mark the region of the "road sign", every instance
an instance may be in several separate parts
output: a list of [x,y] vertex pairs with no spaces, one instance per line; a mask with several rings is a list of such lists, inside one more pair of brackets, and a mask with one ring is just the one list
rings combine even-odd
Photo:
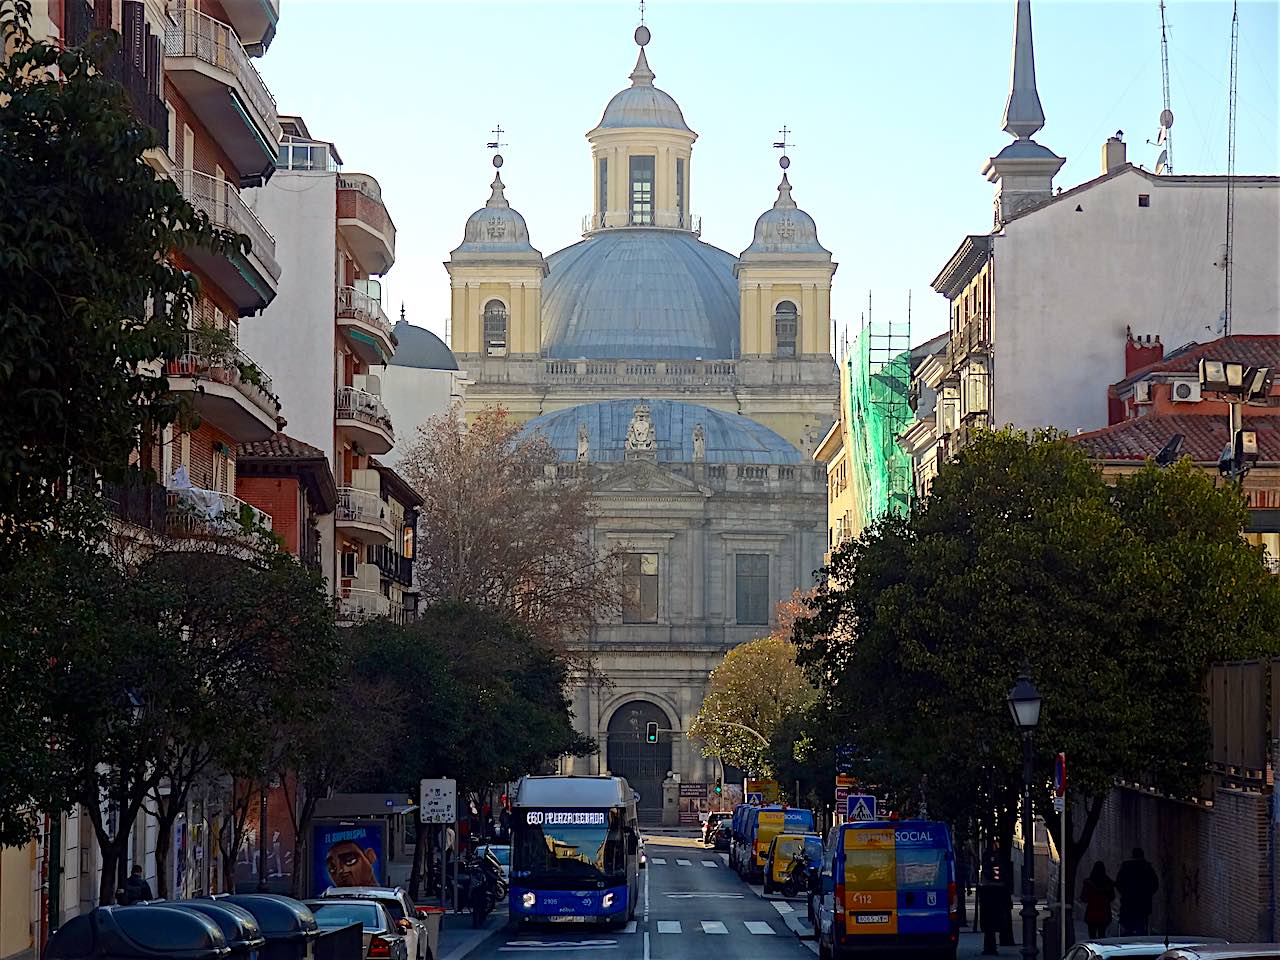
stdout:
[[456,781],[452,779],[423,779],[420,783],[420,823],[451,824],[457,820],[456,794]]
[[849,795],[847,801],[847,819],[854,822],[864,822],[877,820],[876,813],[877,802],[876,797],[868,795]]
[[838,773],[835,778],[835,782],[837,789],[842,788],[851,788],[855,785],[853,776],[846,774]]
[[846,786],[837,786],[835,793],[836,810],[847,810],[847,802],[849,794],[849,788]]
[[764,797],[763,793],[757,792],[747,792],[745,802],[751,804],[759,805],[764,803]]

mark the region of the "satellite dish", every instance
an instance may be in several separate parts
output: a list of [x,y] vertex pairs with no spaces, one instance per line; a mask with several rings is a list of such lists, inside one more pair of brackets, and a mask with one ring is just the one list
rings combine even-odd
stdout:
[[1155,167],[1155,173],[1158,175],[1164,172],[1164,170],[1167,164],[1167,158],[1168,154],[1167,150],[1162,150],[1157,160]]
[[1161,111],[1159,119],[1161,127],[1167,130],[1172,127],[1174,120],[1174,115],[1171,109],[1166,108]]

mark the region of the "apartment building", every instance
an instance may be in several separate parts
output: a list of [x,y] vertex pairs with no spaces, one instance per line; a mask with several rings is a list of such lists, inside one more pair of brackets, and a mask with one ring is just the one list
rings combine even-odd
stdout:
[[301,116],[280,116],[282,137],[271,182],[247,195],[250,206],[274,232],[284,272],[278,296],[261,317],[243,325],[242,342],[272,370],[275,385],[289,412],[288,435],[326,452],[337,484],[337,507],[332,516],[320,519],[321,567],[334,588],[341,622],[351,623],[382,614],[402,620],[413,606],[412,555],[418,496],[389,467],[375,459],[389,452],[395,443],[395,426],[382,398],[382,375],[398,344],[382,302],[380,279],[395,262],[395,226],[374,176],[344,171],[337,146],[312,136]]

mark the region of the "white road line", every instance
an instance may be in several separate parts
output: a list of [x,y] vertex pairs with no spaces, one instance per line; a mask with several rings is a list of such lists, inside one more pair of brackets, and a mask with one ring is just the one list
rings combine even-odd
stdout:
[[681,922],[677,920],[659,920],[657,923],[657,932],[660,934],[680,934],[682,931]]
[[[647,923],[649,919],[650,902],[649,889],[649,880],[650,872],[647,868],[645,871],[644,894],[643,920]],[[647,946],[647,933],[646,935],[646,948]]]
[[649,863],[657,865],[666,865],[667,862],[665,858],[651,857],[649,859]]
[[722,860],[727,867],[729,864],[729,855],[726,853],[720,853],[719,855]]
[[752,935],[776,935],[775,931],[766,921],[745,921],[745,925]]
[[785,915],[795,912],[795,909],[790,904],[783,901],[769,901],[773,907],[777,910],[780,915]]
[[690,860],[686,859],[677,859],[677,865],[686,866],[690,866],[691,864]]
[[727,929],[724,923],[719,921],[701,921],[701,925],[702,929],[705,934],[719,934],[724,935],[728,933]]
[[645,931],[643,935],[643,960],[650,960],[650,945],[649,932]]
[[625,926],[621,932],[625,934],[633,934],[637,932],[638,925],[636,920],[630,920]]
[[705,867],[715,868],[719,867],[719,862],[712,860],[703,860],[701,864]]

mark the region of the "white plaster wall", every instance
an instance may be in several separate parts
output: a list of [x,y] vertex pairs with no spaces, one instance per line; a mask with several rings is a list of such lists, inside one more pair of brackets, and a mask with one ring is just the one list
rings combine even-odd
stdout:
[[[1159,334],[1168,353],[1190,341],[1204,342],[1219,337],[1224,290],[1225,187],[1222,181],[1180,182],[1175,179],[1153,180],[1130,170],[1008,224],[995,241],[994,353],[994,423],[1027,427],[1054,426],[1073,432],[1107,425],[1107,387],[1123,378],[1126,324],[1137,334]],[[1280,333],[1280,183],[1237,183],[1232,333]],[[1150,207],[1138,207],[1138,194],[1150,194]]]
[[395,446],[379,460],[394,467],[416,440],[419,427],[427,420],[448,411],[454,403],[465,399],[466,374],[460,371],[428,369],[390,364],[381,370],[383,402],[391,416],[395,431]]
[[244,191],[243,197],[277,240],[276,258],[283,270],[276,298],[260,316],[242,320],[240,337],[243,349],[272,377],[275,391],[281,397],[286,434],[323,449],[334,463],[334,432],[336,327],[335,322],[336,273],[336,174],[332,172],[301,172],[278,170],[265,187]]

